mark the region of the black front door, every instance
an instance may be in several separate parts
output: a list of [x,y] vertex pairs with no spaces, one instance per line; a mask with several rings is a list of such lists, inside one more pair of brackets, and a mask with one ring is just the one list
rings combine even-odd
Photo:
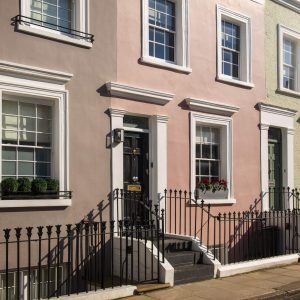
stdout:
[[148,202],[149,186],[149,148],[148,135],[147,133],[125,132],[124,137],[124,147],[123,151],[124,155],[124,195],[124,217],[132,219],[136,219],[138,217],[142,219],[146,219],[146,214],[145,210]]
[[274,128],[270,127],[268,135],[268,150],[269,180],[269,199],[270,203],[269,204],[271,209],[279,210],[284,209],[284,206],[282,194],[282,158],[281,151],[282,147],[281,136],[281,130],[278,128]]

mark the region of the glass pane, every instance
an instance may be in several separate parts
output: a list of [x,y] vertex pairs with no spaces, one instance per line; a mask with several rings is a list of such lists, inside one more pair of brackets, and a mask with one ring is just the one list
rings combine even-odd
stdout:
[[150,41],[154,41],[154,28],[150,27],[149,30],[149,39]]
[[5,143],[15,143],[13,144],[17,143],[17,132],[15,131],[11,131],[3,130],[2,133],[2,142]]
[[31,0],[31,9],[38,10],[40,11],[42,6],[40,1],[38,0]]
[[175,3],[170,1],[167,1],[167,13],[170,15],[175,16]]
[[13,147],[2,147],[2,159],[5,160],[16,160],[16,149]]
[[238,65],[239,61],[239,54],[237,53],[232,53],[232,63],[236,65]]
[[198,160],[196,160],[196,168],[195,172],[196,170],[196,175],[200,175],[200,161]]
[[67,23],[70,23],[71,19],[71,10],[63,9],[59,9],[58,12],[58,16],[59,18]]
[[227,63],[223,63],[223,74],[231,76],[232,75],[231,72],[231,64]]
[[233,40],[231,36],[225,34],[225,47],[232,49],[233,47]]
[[202,142],[205,143],[210,143],[211,141],[211,132],[209,127],[202,127],[202,135],[203,139]]
[[219,162],[215,161],[211,161],[213,162],[210,162],[211,166],[211,175],[214,176],[218,176],[219,174]]
[[150,42],[149,45],[149,54],[150,56],[154,56],[154,43]]
[[30,103],[26,103],[20,102],[20,115],[26,116],[30,116],[35,117],[35,105]]
[[212,159],[219,159],[219,146],[217,145],[212,145]]
[[3,161],[2,164],[2,174],[5,175],[16,175],[16,162],[11,161],[7,162],[9,161]]
[[232,23],[231,23],[224,21],[223,26],[223,31],[227,34],[231,35],[233,34],[232,29]]
[[151,24],[155,25],[155,11],[151,9],[149,11],[149,24]]
[[202,158],[207,158],[207,159],[211,158],[210,151],[210,144],[206,145],[207,144],[203,144],[202,147]]
[[175,31],[175,17],[169,16],[167,16],[167,28],[170,30]]
[[57,1],[59,0],[45,0],[43,1],[50,4],[56,5],[59,3]]
[[52,118],[51,115],[52,108],[49,106],[41,105],[37,105],[37,117],[40,118],[46,119],[50,119]]
[[201,175],[209,175],[209,163],[210,162],[206,161],[201,160]]
[[240,37],[240,26],[234,25],[233,23],[232,30],[232,35],[238,38]]
[[165,0],[156,0],[156,10],[163,12],[166,12],[166,9]]
[[196,158],[201,158],[201,145],[200,144],[196,144]]
[[3,102],[2,100],[2,112],[6,114],[12,114],[17,115],[18,113],[18,106],[17,102],[13,101],[8,101],[4,100]]
[[42,177],[46,176],[49,177],[50,175],[50,166],[52,166],[48,163],[36,163],[36,174],[38,177]]
[[155,32],[155,41],[158,43],[164,44],[165,43],[164,38],[164,32],[165,31],[156,29]]
[[155,44],[155,57],[159,58],[164,59],[164,47],[163,45]]
[[49,134],[37,134],[37,146],[41,146],[50,147],[51,143],[51,135]]
[[23,116],[19,117],[19,130],[30,131],[36,131],[36,120],[35,118],[21,117]]
[[18,162],[18,175],[34,175],[34,163],[32,162]]
[[18,121],[18,117],[16,116],[2,115],[2,125],[4,129],[10,129],[17,130],[18,128],[18,123],[17,123]]
[[23,148],[19,148],[18,151],[18,158],[19,160],[34,161],[34,149]]
[[165,32],[165,44],[168,46],[174,47],[174,35],[173,33]]
[[42,19],[42,15],[38,13],[31,12],[31,18],[38,21],[38,22],[33,21],[33,23],[38,24],[40,24],[40,22]]
[[202,140],[201,133],[201,127],[200,126],[196,126],[196,142],[198,143],[202,142],[203,138]]
[[211,138],[212,136],[211,142],[214,143],[219,143],[219,129],[217,128],[212,128],[211,131],[211,135],[212,133]]
[[156,12],[156,24],[157,26],[164,27],[165,29],[166,25],[166,14],[160,12]]
[[45,149],[36,149],[36,161],[49,162],[51,161],[51,150]]
[[230,62],[232,62],[232,52],[230,51],[223,50],[223,61]]
[[166,54],[165,60],[166,59],[168,61],[174,62],[174,48],[167,47],[165,48]]
[[35,145],[35,133],[21,132],[19,132],[19,143],[23,145]]
[[238,78],[239,76],[239,71],[238,66],[234,65],[232,67],[232,75],[234,78]]
[[155,9],[155,0],[149,0],[149,7]]
[[133,116],[129,115],[125,115],[124,118],[124,127],[132,127],[137,128],[148,129],[148,119],[143,117]]
[[51,120],[37,119],[37,130],[38,132],[51,133]]
[[50,16],[57,17],[57,6],[46,4],[48,3],[44,3],[43,6],[43,13],[48,15]]

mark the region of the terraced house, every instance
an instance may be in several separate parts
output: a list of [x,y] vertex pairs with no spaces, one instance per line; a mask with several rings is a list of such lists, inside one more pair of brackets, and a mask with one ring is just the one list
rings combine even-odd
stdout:
[[[272,98],[285,97],[273,90],[274,64],[269,62],[271,43],[268,30],[276,32],[269,10],[288,11],[294,16],[295,11],[270,0],[246,0],[242,1],[222,0],[198,1],[194,0],[99,0],[14,0],[0,2],[0,24],[2,40],[0,48],[0,103],[2,118],[1,149],[0,154],[2,187],[0,205],[0,226],[3,231],[0,248],[6,259],[0,260],[0,299],[39,299],[84,293],[88,298],[91,291],[114,298],[132,294],[137,283],[153,281],[170,285],[227,274],[226,264],[289,253],[289,260],[296,251],[295,239],[285,232],[283,224],[291,217],[276,196],[269,196],[269,187],[278,184],[293,186],[293,131],[296,111],[288,105],[281,110]],[[283,61],[296,53],[295,33],[288,33],[278,26],[282,41],[279,89],[297,96],[296,67]],[[281,146],[282,175],[277,175],[276,154]],[[260,212],[274,208],[282,212],[275,215]],[[293,235],[291,221],[289,234]]]

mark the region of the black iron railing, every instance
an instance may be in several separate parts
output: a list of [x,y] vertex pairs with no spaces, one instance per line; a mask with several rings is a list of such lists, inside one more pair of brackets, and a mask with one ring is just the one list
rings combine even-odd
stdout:
[[[83,222],[73,225],[66,225],[44,226],[9,229],[4,229],[3,240],[0,244],[0,251],[2,259],[0,263],[0,274],[4,286],[0,292],[3,300],[19,300],[21,295],[27,294],[27,299],[40,299],[75,294],[124,285],[150,281],[160,281],[160,270],[159,265],[164,259],[164,253],[160,239],[164,239],[164,230],[160,228],[160,222],[164,223],[164,213],[159,216],[157,206],[153,218],[148,222],[123,220],[106,222]],[[161,251],[156,254],[154,247]]]
[[165,232],[171,234],[192,236],[200,241],[202,247],[202,251],[209,253],[214,259],[218,259],[222,264],[226,264],[281,255],[295,253],[300,251],[298,228],[300,227],[300,211],[298,208],[296,194],[295,190],[288,189],[291,202],[295,208],[282,210],[273,210],[262,212],[260,208],[261,200],[256,200],[248,211],[237,212],[233,211],[226,213],[217,213],[216,208],[213,209],[211,205],[204,205],[204,201],[196,200],[191,192],[179,190],[165,190],[164,201],[166,218],[165,227]]
[[268,197],[270,210],[271,209],[278,210],[284,210],[289,208],[300,209],[300,194],[297,188],[294,189],[282,187],[283,188],[269,188],[269,189],[268,193],[264,196]]
[[79,31],[72,28],[66,27],[59,25],[39,20],[25,16],[21,15],[17,15],[12,19],[15,25],[16,24],[22,24],[39,26],[40,27],[58,31],[75,38],[85,40],[85,41],[93,43],[94,41],[94,35],[89,33]]

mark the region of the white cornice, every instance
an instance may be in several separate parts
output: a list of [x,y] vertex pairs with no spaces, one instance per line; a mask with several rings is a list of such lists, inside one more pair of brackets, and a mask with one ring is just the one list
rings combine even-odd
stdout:
[[297,111],[295,110],[284,108],[267,104],[263,103],[259,103],[258,105],[259,109],[261,112],[265,112],[273,114],[278,115],[289,117],[294,117],[297,113]]
[[124,117],[124,116],[127,112],[126,110],[114,108],[109,108],[110,117],[111,116],[115,116],[116,118],[116,116],[120,117]]
[[148,102],[157,104],[164,105],[173,100],[174,96],[174,94],[167,93],[155,90],[146,89],[137,87],[131,86],[124,84],[113,82],[107,82],[106,85],[107,89],[111,96],[116,97],[122,97],[135,100],[140,101]]
[[298,13],[300,13],[300,1],[298,0],[273,0],[273,1],[286,7]]
[[5,61],[0,61],[0,74],[13,77],[24,79],[35,80],[50,83],[58,84],[62,85],[66,83],[71,79],[73,75],[68,73],[61,72],[47,69],[40,68],[19,64],[9,62]]
[[191,98],[184,99],[191,110],[204,112],[207,113],[223,115],[227,116],[231,116],[235,113],[239,111],[240,108],[236,106],[229,105],[224,103],[215,102],[201,99]]

